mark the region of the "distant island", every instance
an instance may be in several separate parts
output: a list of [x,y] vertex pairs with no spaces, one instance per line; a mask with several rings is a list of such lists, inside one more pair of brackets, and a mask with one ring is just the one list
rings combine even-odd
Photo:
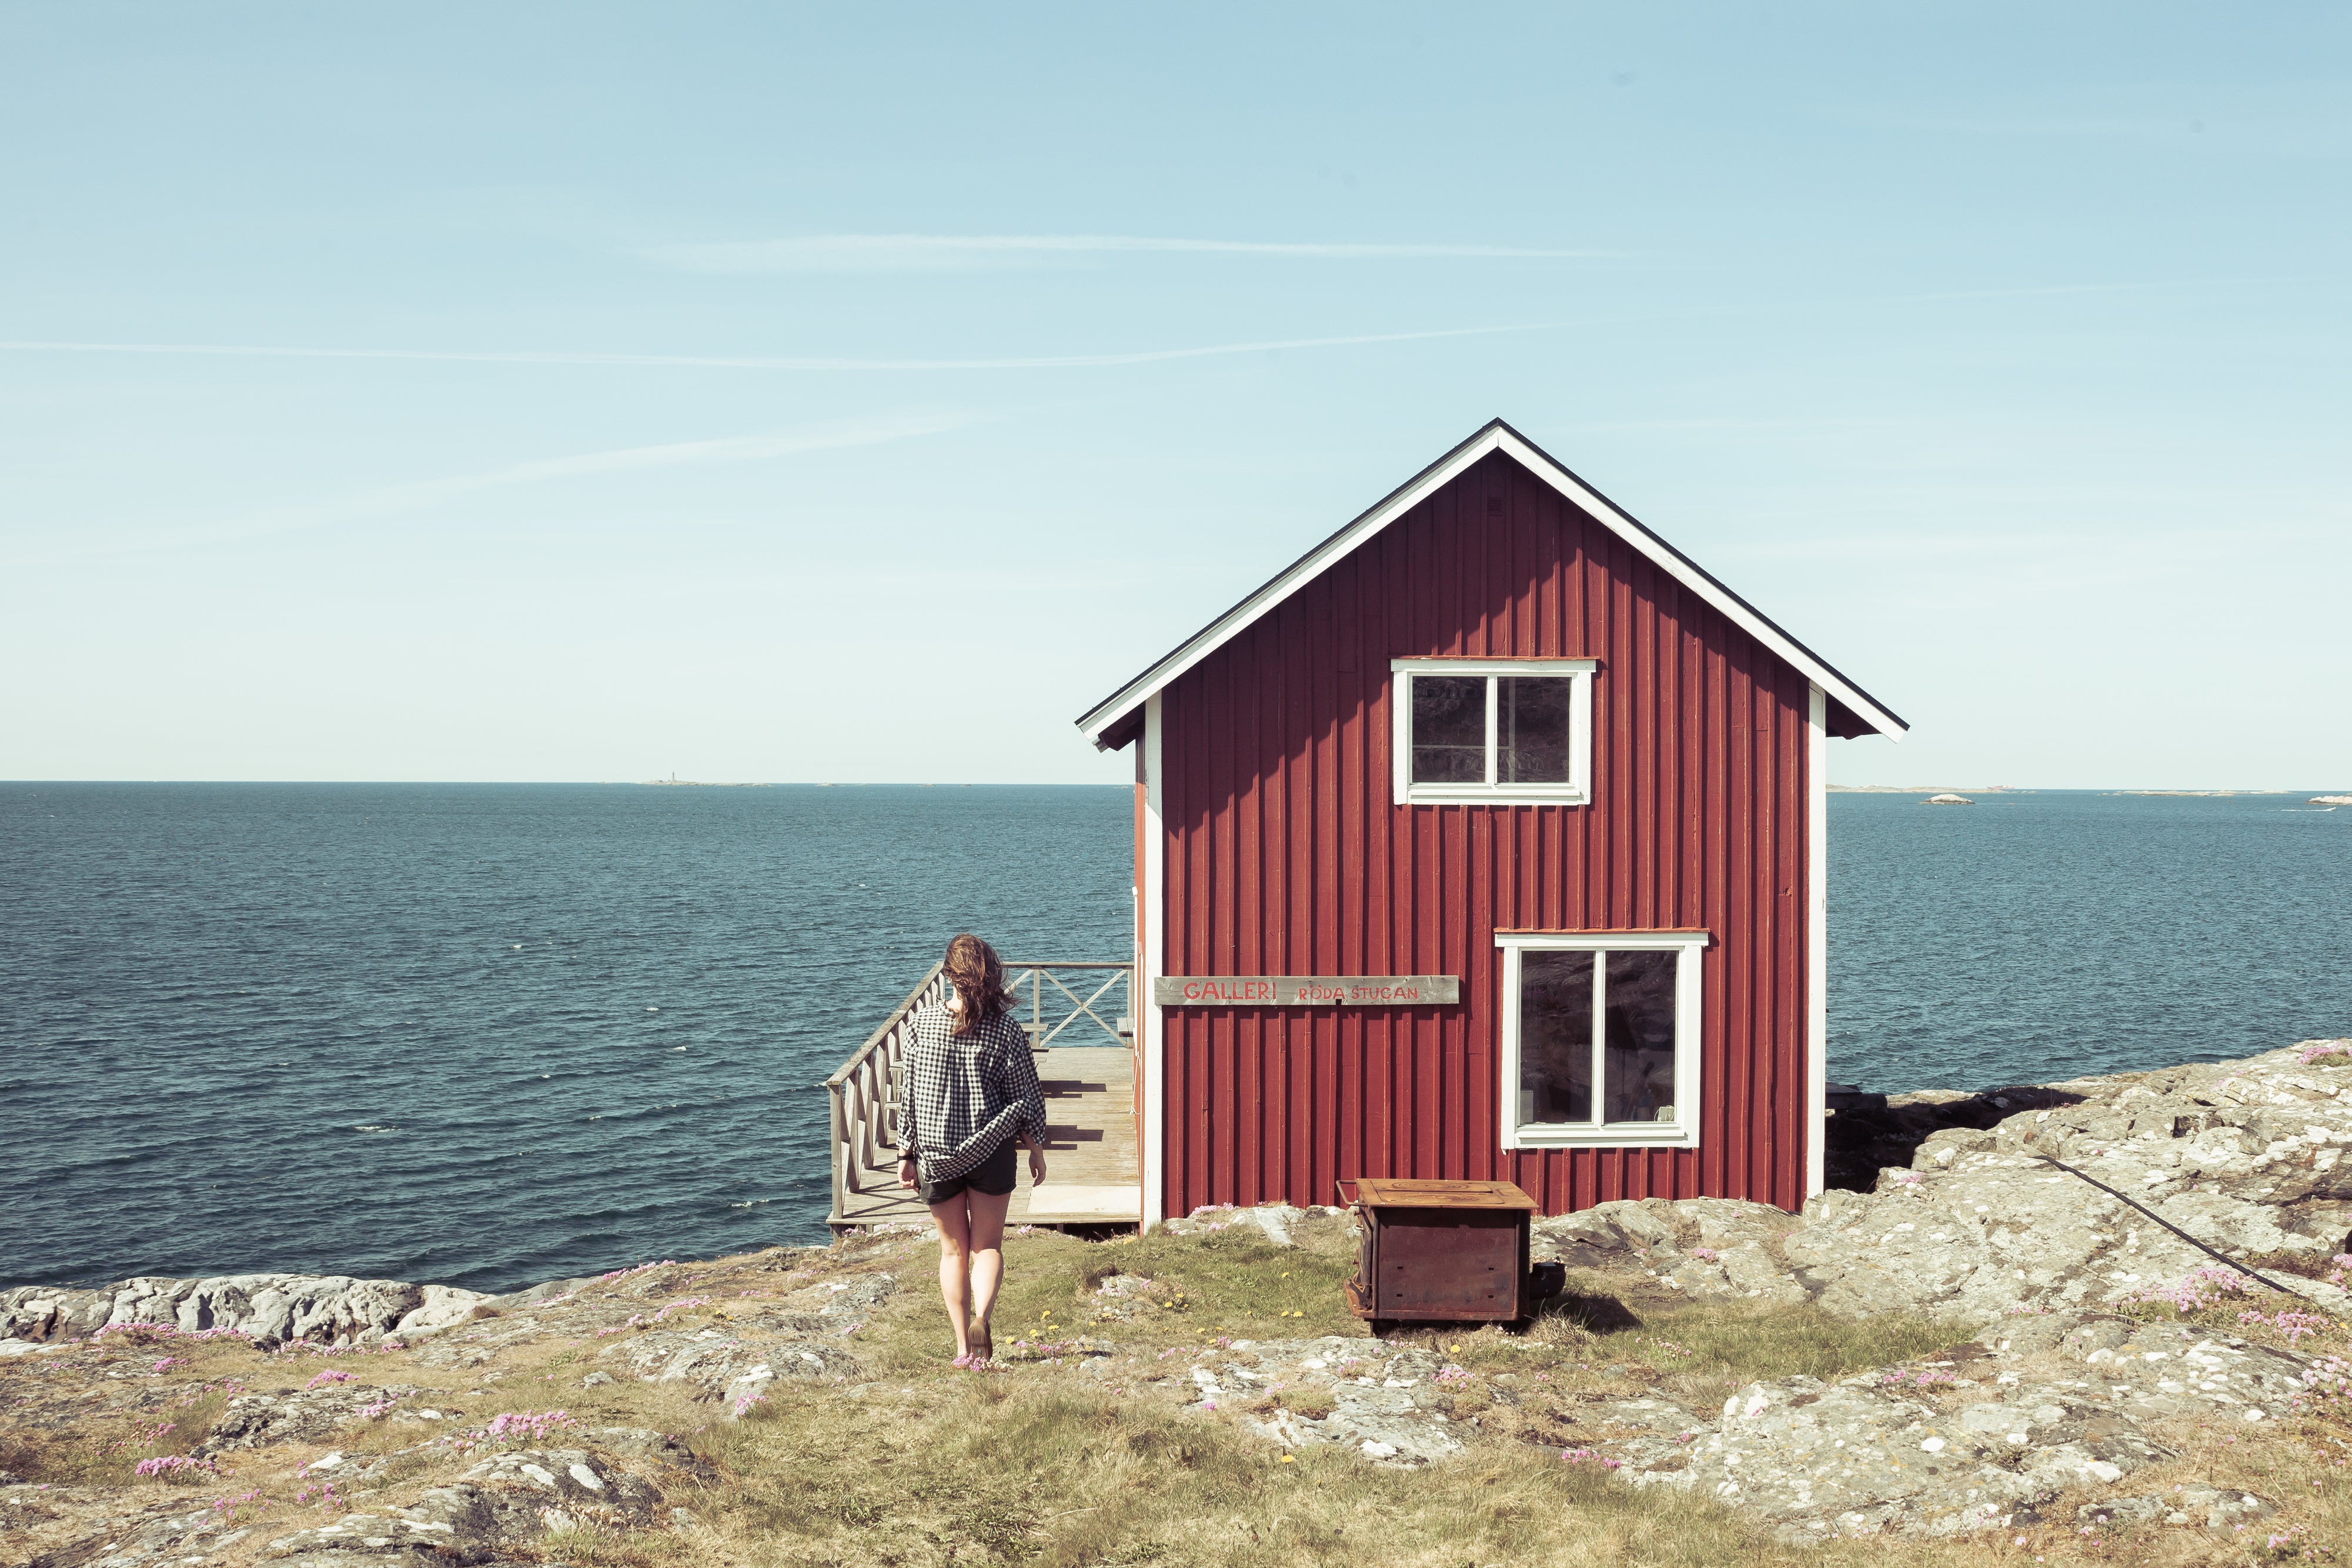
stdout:
[[[2000,785],[1972,787],[1925,786],[1858,786],[1833,784],[1826,786],[1830,793],[1885,793],[1931,796],[2033,793],[2037,790]],[[2288,794],[2292,791],[2278,789],[2146,789],[2105,791],[2111,796],[2188,798],[2222,798]],[[2322,796],[2313,798],[2312,803],[2335,805],[2352,804],[2352,796]]]
[[1974,787],[1927,786],[1901,787],[1897,786],[1859,786],[1832,784],[1826,786],[1829,793],[1893,793],[1923,795],[2031,793],[2035,791],[2005,785],[1988,785]]
[[2110,795],[2122,796],[2196,798],[2225,798],[2252,795],[2274,795],[2289,793],[2285,790],[2269,789],[2134,789],[2110,791]]
[[643,786],[662,787],[717,788],[766,788],[771,786],[763,782],[728,782],[687,780],[673,777],[639,781]]

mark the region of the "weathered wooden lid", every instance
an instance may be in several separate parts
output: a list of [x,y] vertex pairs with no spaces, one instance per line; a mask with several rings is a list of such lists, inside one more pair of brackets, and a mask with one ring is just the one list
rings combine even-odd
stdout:
[[1536,1210],[1538,1203],[1513,1183],[1499,1181],[1454,1181],[1364,1177],[1355,1181],[1358,1203],[1370,1207],[1396,1207]]

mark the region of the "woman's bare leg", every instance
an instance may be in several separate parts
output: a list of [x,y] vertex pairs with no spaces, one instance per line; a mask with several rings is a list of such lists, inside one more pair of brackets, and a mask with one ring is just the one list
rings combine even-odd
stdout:
[[[971,1353],[970,1315],[968,1308],[971,1265],[971,1228],[967,1222],[965,1195],[960,1195],[929,1207],[939,1229],[940,1247],[939,1275],[943,1301],[952,1326],[958,1359],[968,1357]],[[998,1232],[1001,1238],[1002,1212],[1000,1208]]]
[[968,1190],[969,1210],[968,1242],[970,1249],[973,1324],[980,1340],[992,1348],[992,1333],[989,1322],[1003,1278],[1002,1240],[1011,1194],[991,1195]]

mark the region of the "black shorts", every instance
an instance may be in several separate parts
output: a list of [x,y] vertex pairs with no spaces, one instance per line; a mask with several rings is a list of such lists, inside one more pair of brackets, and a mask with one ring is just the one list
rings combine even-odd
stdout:
[[919,1195],[927,1207],[944,1203],[969,1191],[989,1196],[1002,1196],[1012,1193],[1016,1184],[1017,1140],[1008,1137],[997,1149],[978,1166],[960,1176],[935,1183],[919,1182]]

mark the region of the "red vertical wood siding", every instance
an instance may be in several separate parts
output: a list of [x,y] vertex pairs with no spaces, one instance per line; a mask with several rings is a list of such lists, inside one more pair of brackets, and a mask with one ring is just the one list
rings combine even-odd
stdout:
[[[1462,1006],[1423,1009],[1164,1009],[1165,1214],[1218,1203],[1333,1203],[1339,1177],[1510,1178],[1555,1213],[1619,1197],[1724,1196],[1799,1207],[1805,1185],[1807,679],[1508,457],[1494,455],[1333,566],[1168,687],[1161,697],[1166,974],[1448,974],[1462,977]],[[1706,928],[1699,1148],[1505,1152],[1497,1125],[1500,985],[1496,929]],[[1390,659],[1437,655],[1595,658],[1592,805],[1585,807],[1399,807],[1391,804]]]

